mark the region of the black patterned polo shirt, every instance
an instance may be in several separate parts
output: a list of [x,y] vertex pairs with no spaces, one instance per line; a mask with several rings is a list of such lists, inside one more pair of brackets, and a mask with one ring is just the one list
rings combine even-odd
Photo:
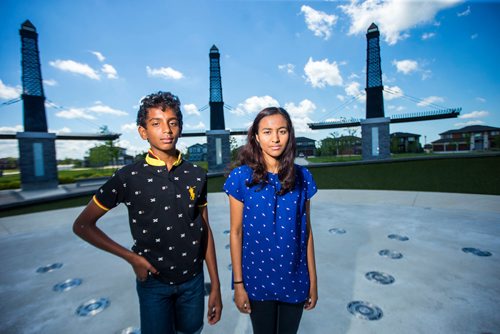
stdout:
[[159,278],[169,284],[177,284],[186,281],[199,274],[203,269],[202,265],[204,257],[203,237],[204,233],[200,208],[207,205],[206,171],[201,168],[183,160],[181,153],[169,172],[163,161],[158,159],[150,149],[146,158],[140,161],[126,166],[117,171],[97,192],[93,198],[94,202],[104,210],[108,210],[116,206],[120,203],[124,203],[128,209],[130,229],[134,242],[132,250],[147,259],[159,272]]

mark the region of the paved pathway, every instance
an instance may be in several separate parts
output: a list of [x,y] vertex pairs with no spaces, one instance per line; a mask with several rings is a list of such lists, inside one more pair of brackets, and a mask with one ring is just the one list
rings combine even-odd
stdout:
[[[320,190],[312,201],[312,219],[316,248],[320,299],[316,309],[304,313],[299,333],[479,333],[500,333],[500,320],[497,309],[500,298],[500,196],[388,191]],[[0,276],[0,324],[2,333],[120,333],[125,327],[139,327],[138,307],[133,274],[128,264],[81,241],[71,231],[72,222],[82,207],[0,218],[0,258],[2,265]],[[224,305],[223,318],[216,326],[205,325],[204,333],[251,333],[249,318],[238,313],[233,304],[230,282],[228,239],[228,202],[224,193],[209,194],[209,213],[216,244]],[[103,217],[100,226],[117,241],[127,246],[131,245],[125,208],[121,205]],[[353,301],[364,301],[379,307],[383,313],[382,319],[372,321],[360,319],[348,312],[347,305]],[[79,306],[91,298],[109,298],[110,306],[93,317],[81,317],[74,314]],[[371,271],[379,271],[395,277],[394,284],[382,285],[368,280],[364,275]],[[82,279],[81,285],[65,292],[53,292],[53,286],[72,278]],[[491,256],[481,257],[462,251],[466,247],[489,251]],[[402,259],[392,259],[378,255],[385,249],[402,253]],[[60,262],[63,266],[46,273],[37,273],[37,268]],[[407,241],[387,238],[391,234],[409,237]],[[346,230],[343,234],[334,233],[333,228]]]

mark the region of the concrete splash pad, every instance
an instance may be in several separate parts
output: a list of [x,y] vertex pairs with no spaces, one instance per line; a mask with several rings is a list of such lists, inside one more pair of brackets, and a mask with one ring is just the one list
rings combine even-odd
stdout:
[[[319,284],[319,301],[315,310],[305,313],[298,333],[500,333],[500,321],[496,311],[500,297],[500,196],[382,191],[320,190],[312,202],[312,217]],[[2,333],[136,333],[139,326],[138,306],[133,272],[124,261],[94,248],[72,234],[70,226],[82,207],[0,218],[0,256],[2,267],[0,278],[0,324]],[[238,313],[232,302],[230,286],[230,258],[228,248],[228,201],[224,193],[209,194],[209,214],[216,244],[224,307],[222,319],[215,327],[205,324],[204,333],[252,333],[249,318]],[[107,233],[126,247],[132,243],[129,233],[126,209],[122,205],[104,216],[98,225]],[[383,284],[367,277],[383,278],[388,275],[394,279],[390,284]],[[379,255],[382,250],[400,253],[400,258]],[[89,315],[81,316],[76,313],[82,305]],[[373,312],[378,320],[367,320]]]

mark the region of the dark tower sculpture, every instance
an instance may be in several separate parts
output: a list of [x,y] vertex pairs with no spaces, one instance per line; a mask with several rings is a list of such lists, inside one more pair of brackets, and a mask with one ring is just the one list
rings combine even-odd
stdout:
[[367,40],[367,57],[366,80],[366,120],[361,120],[362,134],[362,156],[364,160],[385,159],[390,157],[390,135],[389,128],[390,118],[384,117],[384,111],[383,90],[379,39],[380,33],[376,25],[373,22],[368,29],[366,36]]
[[57,167],[55,147],[55,143],[56,135],[48,132],[45,108],[44,104],[45,100],[43,88],[38,46],[38,35],[34,26],[28,19],[21,26],[20,32],[22,47],[22,78],[23,90],[22,97],[23,101],[24,131],[16,134],[19,145],[19,162],[21,174],[21,186],[23,190],[36,190],[41,189],[56,188],[58,184]]
[[218,49],[214,44],[211,49],[209,54],[210,64],[210,99],[209,103],[210,107],[210,130],[225,130],[224,111],[224,105],[222,93],[221,75],[220,66],[220,54]]
[[384,112],[383,89],[379,39],[380,33],[377,27],[373,22],[368,29],[367,38],[367,59],[366,82],[366,93],[367,97],[366,108],[366,118],[384,117]]
[[38,36],[36,29],[30,21],[26,20],[22,25],[20,31],[22,46],[21,54],[22,58],[22,77],[23,91],[22,96],[23,102],[24,124],[24,131],[29,132],[47,132],[47,125],[45,107],[44,103],[45,99],[42,82],[41,69],[39,57],[38,42]]
[[230,131],[225,129],[224,112],[224,104],[222,94],[220,63],[220,54],[217,47],[213,45],[210,50],[209,54],[210,66],[210,98],[209,102],[210,108],[210,131],[207,131],[207,144],[208,172],[223,172],[230,161],[230,143],[229,141]]

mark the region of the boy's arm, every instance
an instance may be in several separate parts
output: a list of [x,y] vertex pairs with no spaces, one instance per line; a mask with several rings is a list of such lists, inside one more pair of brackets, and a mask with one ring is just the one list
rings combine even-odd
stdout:
[[206,234],[206,241],[205,260],[211,283],[211,289],[208,301],[208,311],[207,316],[209,324],[213,325],[221,319],[222,305],[220,287],[216,257],[215,247],[213,237],[208,218],[208,209],[206,205],[204,207],[200,208]]
[[100,229],[96,226],[97,220],[107,212],[96,204],[92,198],[88,204],[76,219],[73,225],[73,232],[81,238],[98,248],[106,251],[122,258],[131,264],[136,275],[139,280],[144,280],[147,278],[148,272],[157,273],[157,271],[144,257],[140,256],[120,245],[110,238]]

